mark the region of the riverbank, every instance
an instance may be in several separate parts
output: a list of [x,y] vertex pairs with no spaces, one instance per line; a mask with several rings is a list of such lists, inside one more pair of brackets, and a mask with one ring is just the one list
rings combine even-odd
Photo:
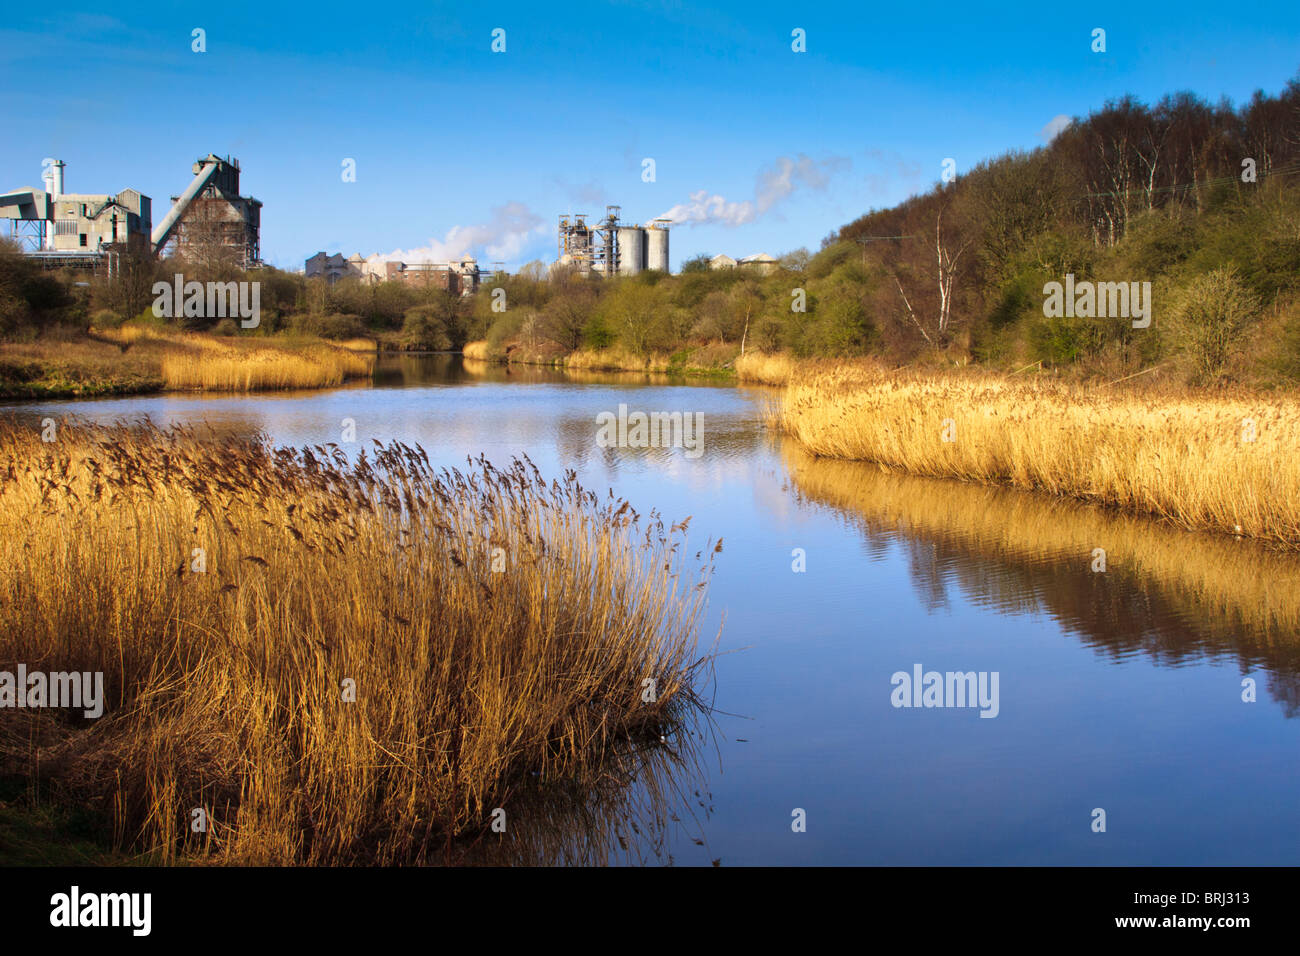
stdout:
[[177,332],[129,324],[118,329],[77,333],[56,333],[25,342],[0,342],[0,398],[35,399],[120,395],[199,390],[243,392],[291,388],[322,388],[369,376],[373,370],[375,342],[364,339],[336,343],[312,337],[283,335],[246,337]]
[[975,373],[883,370],[864,363],[844,366],[790,383],[774,416],[774,424],[818,457],[868,461],[911,474],[1004,485],[1090,501],[1158,518],[1186,528],[1252,537],[1285,549],[1300,549],[1300,401],[1291,393],[1131,390]]
[[530,348],[512,343],[494,348],[485,340],[467,342],[463,349],[463,356],[468,360],[509,365],[528,365],[597,372],[639,372],[737,380],[735,364],[740,348],[726,345],[705,345],[688,347],[672,353],[662,352],[635,353],[617,346],[603,349],[583,348],[568,352],[555,348]]

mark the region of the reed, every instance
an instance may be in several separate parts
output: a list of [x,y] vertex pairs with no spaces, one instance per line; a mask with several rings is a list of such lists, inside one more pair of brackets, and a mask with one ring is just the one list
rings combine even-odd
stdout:
[[374,356],[345,348],[322,344],[299,348],[255,347],[224,347],[216,343],[204,342],[195,355],[177,351],[165,353],[161,360],[161,374],[168,388],[232,391],[331,387],[340,385],[349,379],[369,377],[372,373]]
[[873,461],[914,474],[1002,484],[1088,500],[1164,519],[1185,528],[1245,535],[1288,548],[1300,548],[1300,403],[1291,395],[1135,392],[993,377],[914,373],[900,375],[859,367],[825,373],[787,388],[779,415],[780,426],[817,456]]
[[565,356],[557,363],[566,368],[593,371],[609,371],[668,372],[671,365],[671,357],[665,353],[638,354],[619,346],[606,349],[580,349]]
[[[696,575],[683,558],[684,530],[582,489],[573,475],[549,484],[525,461],[500,470],[481,458],[467,471],[434,471],[422,449],[391,443],[349,459],[335,446],[272,448],[263,440],[139,426],[96,428],[72,423],[49,445],[32,428],[0,424],[0,637],[0,666],[104,672],[108,708],[95,722],[45,710],[0,710],[0,763],[47,797],[96,812],[111,823],[113,847],[165,860],[206,858],[227,864],[436,862],[462,841],[484,833],[492,813],[541,781],[571,788],[599,779],[612,756],[655,746],[701,705],[696,690],[709,658],[696,656],[698,623],[711,568],[707,557]],[[205,834],[190,828],[192,810],[203,807],[211,823]]]
[[750,351],[736,358],[734,367],[739,381],[774,386],[784,386],[789,383],[794,372],[795,362],[785,353],[765,353],[757,351]]
[[339,347],[345,349],[356,352],[377,352],[379,347],[379,343],[377,339],[360,337],[341,341],[337,343]]

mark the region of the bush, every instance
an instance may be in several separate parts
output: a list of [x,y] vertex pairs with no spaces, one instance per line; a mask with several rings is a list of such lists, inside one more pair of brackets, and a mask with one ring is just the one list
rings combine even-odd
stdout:
[[430,306],[411,308],[405,312],[402,330],[402,340],[404,345],[410,348],[441,351],[450,349],[453,344],[442,320]]
[[1274,358],[1272,363],[1277,372],[1285,377],[1294,381],[1300,381],[1300,307],[1296,307],[1290,318],[1284,323],[1281,345],[1278,355]]
[[305,314],[292,316],[288,325],[291,330],[324,338],[338,340],[358,337],[366,333],[366,328],[360,317],[354,314],[330,314],[320,315]]
[[123,316],[111,309],[102,308],[93,312],[90,318],[90,326],[96,329],[116,329],[121,327],[125,320]]
[[1213,380],[1221,374],[1232,349],[1239,344],[1251,322],[1258,315],[1259,305],[1253,294],[1247,289],[1233,268],[1218,270],[1196,277],[1185,289],[1170,314],[1171,332],[1175,346],[1181,349],[1191,361],[1194,379]]

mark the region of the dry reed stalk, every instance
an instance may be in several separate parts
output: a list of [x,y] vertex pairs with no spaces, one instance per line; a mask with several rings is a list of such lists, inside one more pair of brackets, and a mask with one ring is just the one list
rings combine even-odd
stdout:
[[[0,662],[41,662],[44,669],[104,671],[108,708],[97,722],[42,714],[40,733],[0,733],[0,760],[51,792],[112,817],[121,846],[170,858],[206,853],[222,863],[426,862],[464,835],[482,832],[492,810],[533,779],[591,785],[618,755],[651,747],[701,707],[696,688],[709,660],[694,653],[710,563],[687,576],[682,534],[581,488],[573,474],[550,484],[526,461],[501,470],[480,458],[468,472],[432,470],[423,450],[393,442],[349,460],[336,445],[274,450],[257,437],[214,442],[192,430],[63,425],[53,445],[28,428],[0,424],[0,564],[14,571],[0,577]],[[192,834],[188,822],[195,807],[205,807],[212,823],[207,835]],[[206,571],[193,570],[201,548]]]
[[1057,383],[917,374],[903,375],[856,370],[823,374],[786,390],[780,426],[817,456],[873,461],[918,475],[1003,484],[1093,501],[1165,519],[1186,528],[1242,534],[1288,548],[1300,547],[1300,400],[1280,395],[1156,395],[1069,386]]

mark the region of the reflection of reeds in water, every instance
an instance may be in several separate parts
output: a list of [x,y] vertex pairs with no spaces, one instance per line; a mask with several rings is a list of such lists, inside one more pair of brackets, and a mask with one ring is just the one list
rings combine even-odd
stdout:
[[[501,471],[481,459],[466,473],[432,471],[422,450],[393,443],[350,463],[337,448],[273,449],[260,441],[211,442],[188,430],[64,425],[51,445],[34,430],[0,425],[0,578],[0,667],[105,672],[106,714],[96,722],[46,710],[0,711],[0,761],[4,772],[24,774],[46,794],[112,819],[118,845],[170,857],[204,854],[226,863],[439,862],[490,824],[490,815],[537,775],[550,786],[598,787],[616,754],[656,744],[698,710],[696,688],[708,661],[693,656],[709,565],[688,583],[677,529],[583,490],[573,474],[549,484],[525,463]],[[191,810],[205,807],[213,823],[206,835],[190,832]],[[206,571],[195,571],[196,547],[205,550]],[[645,700],[645,679],[655,680],[654,700]]]
[[[594,865],[659,863],[673,865],[672,840],[674,833],[695,839],[713,808],[705,802],[703,752],[690,726],[683,726],[666,745],[654,739],[609,753],[599,774],[581,782],[529,782],[511,794],[505,831],[484,830],[471,840],[461,840],[448,856],[449,863],[476,865]],[[703,711],[697,725],[706,723]]]
[[[1265,664],[1279,677],[1278,696],[1291,700],[1300,670],[1300,557],[1268,550],[1248,540],[1187,532],[1089,505],[996,487],[919,478],[887,472],[871,464],[816,459],[787,439],[782,451],[795,488],[808,498],[850,514],[878,547],[893,539],[909,547],[918,585],[937,600],[947,581],[955,581],[972,599],[1007,612],[1047,612],[1092,645],[1117,655],[1143,650],[1158,658],[1231,655],[1244,665]],[[1105,549],[1106,573],[1093,572],[1094,548]]]

